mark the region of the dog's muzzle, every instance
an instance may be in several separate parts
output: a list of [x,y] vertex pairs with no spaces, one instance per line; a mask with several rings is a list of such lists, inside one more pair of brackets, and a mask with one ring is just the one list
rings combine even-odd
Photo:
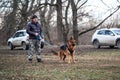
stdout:
[[75,44],[72,44],[72,46],[75,46]]

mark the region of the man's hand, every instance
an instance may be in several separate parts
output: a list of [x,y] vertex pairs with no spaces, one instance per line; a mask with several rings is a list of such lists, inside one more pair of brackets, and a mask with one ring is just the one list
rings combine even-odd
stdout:
[[40,34],[36,33],[35,32],[35,36],[38,36]]

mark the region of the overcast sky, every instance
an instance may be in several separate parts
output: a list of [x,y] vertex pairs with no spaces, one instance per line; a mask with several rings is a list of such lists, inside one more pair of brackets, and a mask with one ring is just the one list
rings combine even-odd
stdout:
[[[91,7],[88,10],[91,10],[91,13],[94,15],[95,15],[96,18],[100,18],[102,19],[105,18],[107,15],[109,15],[111,12],[114,11],[115,8],[116,8],[117,6],[120,5],[120,3],[117,0],[102,0],[102,1],[101,0],[88,0],[88,2],[87,5],[91,5]],[[120,12],[120,10],[118,12]],[[102,1],[104,1],[102,2]]]

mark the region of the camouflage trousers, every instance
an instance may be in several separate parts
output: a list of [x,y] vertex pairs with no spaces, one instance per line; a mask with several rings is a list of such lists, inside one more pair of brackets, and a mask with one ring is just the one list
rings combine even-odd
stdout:
[[29,39],[29,46],[28,55],[28,59],[32,59],[34,53],[36,53],[36,57],[37,59],[41,59],[40,55],[41,53],[41,41],[40,41],[33,39]]

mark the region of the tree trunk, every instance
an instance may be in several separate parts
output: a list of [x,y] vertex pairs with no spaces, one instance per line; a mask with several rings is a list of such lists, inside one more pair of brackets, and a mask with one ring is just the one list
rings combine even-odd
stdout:
[[57,0],[57,7],[56,5],[57,13],[57,36],[59,41],[63,41],[62,26],[63,25],[62,20],[62,1],[61,0]]
[[50,41],[52,41],[50,39],[49,28],[48,27],[49,23],[47,23],[47,21],[45,17],[45,13],[46,13],[47,6],[44,6],[43,10],[40,10],[39,12],[41,20],[41,24],[43,27],[43,29],[44,33],[43,31],[45,38],[44,36],[45,40]]
[[70,1],[68,1],[68,3],[66,7],[65,14],[65,25],[63,25],[63,36],[64,42],[67,42],[68,40],[69,27],[68,18],[68,11],[70,3]]
[[13,0],[13,8],[12,6],[13,10],[13,11],[5,16],[4,19],[4,26],[2,30],[4,33],[4,38],[5,36],[8,37],[12,35],[10,34],[13,34],[16,28],[16,23],[17,25],[16,20],[16,16],[18,5],[18,4],[17,0]]
[[78,30],[77,17],[77,8],[74,1],[73,0],[69,0],[71,1],[72,12],[73,22],[73,35],[77,42],[78,45]]

